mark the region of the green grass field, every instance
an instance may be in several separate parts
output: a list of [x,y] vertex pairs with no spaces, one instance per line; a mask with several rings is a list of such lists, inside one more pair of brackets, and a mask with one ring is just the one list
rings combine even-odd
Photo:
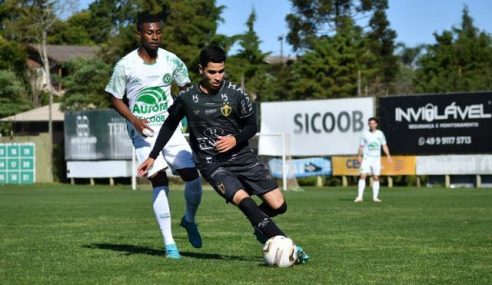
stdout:
[[[275,219],[281,228],[306,250],[312,258],[308,264],[282,269],[265,266],[262,259],[261,246],[254,238],[250,225],[238,210],[227,204],[213,191],[205,191],[197,219],[204,239],[203,249],[194,249],[189,245],[185,231],[177,226],[184,209],[183,191],[172,191],[173,233],[184,257],[179,261],[166,259],[161,248],[162,240],[151,210],[151,194],[149,190],[133,191],[127,186],[100,186],[40,185],[36,186],[0,186],[0,284],[492,284],[492,189],[383,188],[381,192],[382,203],[365,202],[360,204],[353,203],[355,188],[310,188],[305,192],[285,192],[289,207],[287,214]],[[370,191],[366,191],[366,198],[370,197]]]

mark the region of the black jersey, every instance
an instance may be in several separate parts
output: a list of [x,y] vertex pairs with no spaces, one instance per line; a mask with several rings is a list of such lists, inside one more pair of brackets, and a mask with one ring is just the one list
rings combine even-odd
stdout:
[[[253,108],[248,96],[239,86],[225,80],[217,93],[213,95],[202,92],[198,84],[190,87],[178,95],[174,103],[169,109],[169,121],[180,121],[185,115],[187,119],[190,135],[190,143],[196,159],[202,162],[208,162],[225,160],[245,150],[249,150],[248,144],[247,140],[238,144],[232,149],[225,153],[218,153],[215,149],[215,143],[218,136],[237,135],[241,132],[242,122],[245,119],[254,115]],[[159,134],[158,140],[151,156],[152,158],[154,152],[159,150],[160,145],[159,142],[161,135]]]

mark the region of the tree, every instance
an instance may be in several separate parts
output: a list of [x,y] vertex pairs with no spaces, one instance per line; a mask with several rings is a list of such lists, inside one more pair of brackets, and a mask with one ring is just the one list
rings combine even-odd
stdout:
[[[385,94],[389,92],[398,69],[398,59],[394,55],[394,41],[396,34],[391,28],[384,12],[388,7],[387,0],[292,0],[294,8],[294,13],[288,15],[287,19],[290,29],[287,39],[293,46],[295,50],[302,52],[294,66],[294,85],[292,90],[294,97],[305,98],[321,98]],[[362,17],[370,17],[368,27],[364,27],[359,24]]]
[[287,15],[286,19],[290,30],[287,36],[287,40],[293,47],[295,51],[312,48],[318,38],[322,36],[328,36],[346,30],[346,25],[367,16],[366,14],[373,9],[372,2],[377,0],[291,0],[294,12]]
[[83,11],[75,14],[70,17],[64,21],[57,19],[53,25],[53,30],[48,36],[47,42],[51,44],[68,45],[94,45],[95,41],[91,37],[89,33],[93,27],[93,23],[92,22],[93,18],[91,14],[87,11]]
[[38,50],[42,64],[42,68],[44,73],[46,86],[45,90],[51,93],[54,91],[51,79],[50,64],[47,52],[47,47],[49,33],[52,32],[53,27],[58,19],[56,15],[63,14],[75,6],[75,1],[37,0],[24,0],[20,1],[14,0],[6,0],[4,6],[12,11],[12,17],[3,22],[5,26],[4,33],[5,37],[12,40],[24,43],[33,43],[39,46]]
[[26,53],[25,49],[22,45],[15,42],[9,41],[4,38],[0,35],[0,70],[10,70],[16,73],[21,79],[25,74],[27,66],[26,63]]
[[385,10],[388,9],[388,5],[387,0],[379,0],[375,1],[368,1],[368,7],[374,7],[374,12],[369,21],[370,30],[366,34],[369,49],[375,56],[376,62],[370,67],[378,69],[378,73],[374,73],[374,77],[369,79],[368,81],[372,82],[369,87],[370,89],[370,94],[387,94],[391,91],[395,91],[392,85],[395,79],[399,67],[398,58],[395,54],[395,46],[396,32],[390,28],[390,24],[386,16]]
[[374,55],[364,49],[365,42],[361,37],[361,30],[346,24],[347,31],[341,32],[332,37],[323,37],[314,41],[312,50],[308,51],[293,64],[293,85],[291,91],[291,98],[300,99],[308,99],[314,98],[319,99],[356,96],[361,93],[357,83],[363,78],[369,78],[373,76],[374,70],[369,68],[368,62],[374,61]]
[[444,31],[440,34],[435,33],[436,44],[427,45],[425,54],[419,59],[415,82],[417,92],[447,92],[488,90],[492,89],[492,39],[490,35],[485,32],[479,31],[473,24],[473,20],[469,14],[468,7],[463,8],[461,27],[454,27],[450,30]]
[[80,58],[67,62],[64,67],[67,68],[68,75],[61,80],[66,89],[65,94],[62,99],[62,109],[67,110],[78,110],[98,108],[106,108],[110,107],[110,101],[104,90],[106,85],[110,78],[112,69],[111,66],[98,59],[88,59]]
[[269,55],[269,53],[264,53],[261,51],[259,46],[261,42],[254,29],[254,25],[256,20],[256,11],[253,9],[246,22],[247,30],[244,34],[237,35],[240,47],[239,52],[229,58],[228,71],[229,76],[232,81],[239,82],[244,89],[249,93],[253,100],[261,99],[257,96],[261,96],[266,86],[266,70],[267,66],[265,62],[265,57]]
[[23,80],[16,74],[12,71],[3,69],[0,72],[0,86],[3,86],[0,89],[0,118],[15,114],[29,109],[31,105],[30,104],[27,89]]

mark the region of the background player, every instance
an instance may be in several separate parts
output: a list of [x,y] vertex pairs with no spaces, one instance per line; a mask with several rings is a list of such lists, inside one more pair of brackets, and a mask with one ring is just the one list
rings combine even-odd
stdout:
[[[270,173],[259,161],[253,150],[248,146],[248,140],[257,132],[256,117],[248,97],[241,88],[234,84],[224,80],[226,55],[223,50],[217,47],[208,47],[201,50],[199,69],[202,79],[200,83],[189,88],[178,96],[169,110],[169,116],[160,131],[155,145],[149,157],[138,169],[140,175],[146,175],[151,168],[159,152],[166,144],[182,118],[186,116],[189,125],[191,146],[193,150],[195,160],[202,175],[227,202],[231,202],[238,207],[249,220],[256,230],[268,238],[278,235],[285,235],[270,218],[286,212],[287,206],[283,196],[276,182],[272,177]],[[304,263],[310,257],[298,246],[298,263]],[[264,201],[259,207],[250,195],[258,195]]]
[[[159,17],[148,14],[142,14],[137,20],[137,33],[141,46],[124,57],[116,64],[112,77],[105,90],[111,94],[112,105],[127,121],[129,134],[135,148],[138,161],[142,162],[147,158],[155,142],[157,133],[168,115],[167,110],[173,102],[171,95],[171,85],[173,81],[182,89],[190,82],[186,65],[175,55],[159,47],[161,40],[161,23]],[[186,229],[191,243],[194,247],[200,248],[203,244],[195,222],[195,214],[200,203],[202,193],[201,180],[192,158],[191,150],[181,131],[178,127],[166,147],[159,151],[153,168],[149,171],[148,176],[153,186],[153,206],[155,215],[163,235],[167,257],[176,259],[181,257],[172,235],[171,226],[171,217],[168,199],[169,190],[167,177],[165,171],[168,164],[178,173],[185,182],[185,189],[186,211],[181,220],[181,226]],[[125,95],[129,103],[128,107],[123,100]]]
[[388,162],[391,163],[392,161],[385,137],[383,132],[377,129],[378,125],[378,119],[373,117],[368,119],[369,130],[363,133],[359,146],[358,153],[358,158],[360,165],[360,171],[361,175],[358,184],[358,195],[354,201],[355,202],[363,202],[363,195],[366,184],[365,180],[368,174],[372,174],[373,180],[372,190],[373,192],[373,202],[382,202],[379,198],[379,190],[380,186],[379,177],[381,169],[381,146],[384,152],[387,156]]

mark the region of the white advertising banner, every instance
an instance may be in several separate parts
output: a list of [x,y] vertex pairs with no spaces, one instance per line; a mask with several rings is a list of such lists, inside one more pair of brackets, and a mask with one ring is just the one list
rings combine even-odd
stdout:
[[417,156],[416,167],[416,175],[467,175],[492,174],[492,155],[438,155],[434,156]]
[[[367,129],[367,120],[373,115],[374,107],[374,99],[369,97],[362,98],[340,99],[301,101],[275,102],[261,103],[261,134],[275,134],[282,133],[286,135],[286,151],[288,155],[302,156],[323,155],[337,155],[356,154],[362,132]],[[259,155],[282,155],[282,143],[278,136],[260,136],[259,145]]]
[[67,161],[67,178],[95,178],[118,177],[132,177],[132,160],[107,160],[105,161]]

